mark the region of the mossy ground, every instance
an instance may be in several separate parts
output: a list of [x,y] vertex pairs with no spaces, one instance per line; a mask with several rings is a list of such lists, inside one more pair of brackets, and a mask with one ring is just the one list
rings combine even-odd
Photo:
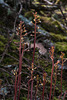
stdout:
[[56,42],[55,47],[56,45],[56,51],[59,55],[61,53],[59,52],[64,52],[65,53],[65,57],[67,57],[67,42]]
[[[14,43],[14,41],[16,41],[18,40],[13,40],[13,41],[10,45],[9,48],[8,48],[6,53],[18,59],[18,56],[17,51],[18,53],[17,47]],[[8,43],[8,39],[6,38],[2,35],[0,35],[0,55],[2,55],[5,51],[6,45]],[[4,59],[2,63],[2,64],[7,65],[15,63],[17,63],[17,61],[10,57],[6,55],[5,55]],[[1,59],[1,56],[0,57]]]

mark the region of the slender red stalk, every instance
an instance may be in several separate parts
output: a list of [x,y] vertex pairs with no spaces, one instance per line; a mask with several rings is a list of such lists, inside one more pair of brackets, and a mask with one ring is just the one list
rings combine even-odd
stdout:
[[44,73],[43,76],[43,89],[42,96],[42,100],[44,100],[44,95],[45,85],[46,77],[46,73]]
[[[36,15],[35,15],[35,31],[34,31],[34,50],[33,50],[33,58],[32,58],[32,63],[34,63],[34,56],[35,56],[35,43],[36,43]],[[37,13],[36,13],[37,14]]]
[[[0,90],[1,92],[1,87],[2,81],[0,78]],[[1,100],[1,96],[0,94],[0,98]]]
[[54,96],[56,83],[57,77],[57,73],[58,63],[60,63],[60,61],[58,60],[55,65],[55,80],[53,93],[52,100],[53,100]]
[[23,47],[21,55],[21,61],[20,65],[21,63],[20,67],[21,65],[20,70],[20,71],[19,75],[20,73],[19,78],[19,91],[18,100],[19,100],[20,94],[20,89],[21,81],[21,77],[22,65],[22,60],[24,49],[24,45],[23,43]]
[[36,89],[35,96],[35,100],[36,100],[37,93],[38,87],[39,80],[38,82],[39,75],[37,75],[37,82]]
[[19,100],[20,95],[20,91],[21,79],[21,75],[19,79],[20,79],[19,85],[19,89],[18,100]]
[[64,100],[67,92],[67,89],[65,93],[64,92],[63,100]]
[[40,100],[41,100],[41,96],[40,95]]
[[[36,17],[37,11],[34,15],[35,19],[35,26],[34,39],[34,47],[33,54],[32,63],[32,67],[33,65],[34,67],[34,59],[35,53],[35,49],[36,37]],[[31,81],[32,79],[31,84],[31,96],[30,100],[32,100],[33,87],[33,66],[32,68],[31,73]]]
[[62,95],[62,79],[63,67],[63,60],[64,54],[65,53],[61,52],[61,56],[60,56],[62,61],[61,68],[61,93],[58,99],[59,100],[60,100],[60,99]]
[[[1,90],[1,85],[0,87],[0,92]],[[1,96],[0,94],[0,98],[1,100]]]
[[51,54],[52,64],[52,69],[51,76],[51,80],[50,89],[49,100],[51,100],[52,87],[52,80],[53,76],[54,64],[54,47],[52,45],[50,53]]
[[17,84],[17,73],[15,76],[15,91],[14,100],[16,100],[16,96],[17,86],[16,88]]
[[55,75],[55,80],[54,87],[52,99],[53,100],[55,91],[56,82],[57,78],[57,70],[56,68]]
[[30,86],[31,78],[28,82],[28,93],[27,100],[29,100],[29,98]]
[[18,86],[20,82],[20,74],[22,65],[22,61],[21,50],[21,44],[22,32],[20,32],[20,40],[19,53],[19,73],[18,78],[17,87],[15,95],[17,96],[17,92]]
[[36,100],[37,92],[38,87],[36,85],[36,88],[35,99]]
[[51,79],[50,90],[49,100],[51,100],[51,96],[52,90],[52,80],[54,67],[54,60],[52,60],[52,68]]
[[[16,93],[15,94],[17,97],[17,90],[19,86],[19,91],[18,100],[19,100],[20,94],[20,90],[21,80],[21,76],[22,64],[22,60],[24,49],[24,42],[23,44],[23,48],[22,50],[22,45],[23,39],[22,41],[23,37],[23,36],[27,35],[27,33],[24,35],[21,34],[24,32],[26,32],[24,25],[22,25],[23,23],[24,22],[20,21],[19,28],[17,30],[17,34],[20,35],[19,50],[19,71],[17,84],[16,89]],[[22,28],[23,28],[23,29],[22,30]]]
[[38,86],[36,86],[36,88],[35,99],[36,100],[37,92]]
[[30,81],[32,81],[31,84],[31,100],[32,100],[32,96],[33,90],[33,80]]
[[62,93],[62,79],[63,67],[63,59],[62,57],[62,61],[61,72],[61,95]]

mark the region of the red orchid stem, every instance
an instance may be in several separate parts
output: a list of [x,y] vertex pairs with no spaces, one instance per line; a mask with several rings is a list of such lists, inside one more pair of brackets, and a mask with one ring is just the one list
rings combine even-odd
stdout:
[[21,51],[21,34],[20,37],[20,41],[19,54],[19,71],[18,80],[15,92],[15,99],[13,100],[16,100],[17,92],[18,87],[19,83],[20,72],[20,68],[22,63],[20,62],[22,62]]
[[[56,78],[57,77],[57,74],[55,75],[55,84],[54,84],[53,97],[52,97],[52,100],[53,100],[54,97],[54,93],[55,93],[56,80],[58,79]],[[57,73],[57,72],[56,72]]]
[[22,32],[20,32],[20,40],[19,53],[19,70],[18,79],[16,92],[16,96],[17,96],[17,92],[18,86],[20,82],[20,75],[22,64],[22,60],[21,47],[21,42]]
[[17,86],[16,88],[17,82],[17,73],[15,76],[15,91],[14,100],[16,100],[16,96]]
[[43,82],[43,89],[42,96],[42,100],[44,100],[44,96],[45,84],[45,79]]
[[34,61],[35,49],[36,37],[36,15],[35,18],[35,27],[34,38],[34,45],[33,56],[32,63],[34,63]]
[[[21,81],[21,77],[22,65],[22,61],[21,61],[21,65],[19,78],[19,91],[18,100],[19,100],[20,94],[20,89]],[[24,43],[23,46],[21,57],[21,60],[22,60],[24,49]]]
[[64,92],[63,100],[64,100],[67,92],[67,89],[65,93]]
[[38,81],[37,79],[37,83],[35,95],[35,100],[36,100],[37,93],[38,87]]
[[[35,49],[36,37],[36,14],[35,17],[35,26],[34,39],[34,47],[33,54],[32,63],[34,66],[34,61]],[[31,96],[30,100],[32,100],[32,96],[33,88],[33,70],[32,68],[32,72],[31,79],[32,79],[31,84]]]
[[28,82],[28,93],[27,100],[29,100],[29,98],[30,86],[31,78]]
[[36,86],[36,88],[35,99],[36,100],[37,92],[38,86]]
[[32,96],[33,90],[33,80],[31,80],[31,100],[32,100]]
[[60,99],[62,95],[62,79],[63,67],[63,58],[62,56],[62,61],[61,72],[61,93],[58,99],[59,100],[60,100]]
[[21,42],[22,32],[20,32],[20,41],[19,52],[19,71],[18,80],[17,87],[18,89],[19,80],[21,67],[22,61],[21,50]]
[[62,79],[63,67],[63,59],[62,57],[62,62],[61,73],[61,95],[62,93]]
[[20,77],[19,88],[18,100],[19,100],[20,95],[20,91],[21,79],[21,75]]
[[52,90],[52,80],[53,76],[54,64],[54,57],[52,60],[52,69],[51,76],[51,80],[50,89],[49,100],[51,100],[51,96]]
[[46,73],[43,73],[43,89],[42,96],[42,100],[44,100],[44,96],[45,86],[46,77]]

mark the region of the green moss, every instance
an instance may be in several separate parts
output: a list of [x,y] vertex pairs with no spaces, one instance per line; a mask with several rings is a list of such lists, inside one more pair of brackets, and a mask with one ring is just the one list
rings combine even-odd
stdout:
[[62,29],[64,28],[60,25],[62,24],[56,20],[54,22],[50,17],[46,17],[40,16],[41,22],[42,22],[41,25],[44,29],[50,32],[56,33],[59,34],[63,34],[64,33],[65,34],[64,30],[66,29]]
[[58,21],[57,20],[50,22],[53,23],[51,24],[55,26],[55,28],[56,28],[60,31],[62,32],[64,29],[61,25],[62,24]]
[[5,57],[3,61],[3,65],[10,65],[18,63],[13,59],[9,57]]
[[0,17],[2,18],[7,14],[7,10],[3,8],[2,4],[0,4]]
[[52,65],[47,66],[49,67],[45,67],[46,74],[47,72],[49,76],[51,73],[51,71]]
[[67,41],[66,36],[64,36],[61,34],[50,33],[51,37],[54,42],[57,42],[62,41],[60,42],[65,41],[66,42]]
[[57,100],[59,99],[54,96],[54,99],[52,100]]
[[1,54],[4,50],[4,46],[5,47],[4,43],[0,41],[0,52]]
[[39,4],[41,3],[37,1],[39,0],[34,0],[33,4],[34,3],[35,4]]
[[2,35],[0,35],[0,41],[3,41],[1,42],[6,43],[7,41],[7,39]]
[[[1,26],[5,25],[3,21],[0,20],[0,24]],[[1,28],[0,27],[0,29],[1,29]]]
[[47,17],[47,14],[43,13],[45,12],[41,10],[40,11],[39,13],[44,16]]
[[50,23],[48,22],[53,20],[49,17],[45,17],[41,16],[40,18],[46,22],[46,23]]
[[11,46],[12,51],[13,50],[16,50],[17,48],[17,47],[12,41]]
[[60,51],[65,52],[65,56],[67,56],[67,42],[56,42],[56,45],[55,43],[57,53],[62,52]]
[[7,73],[5,73],[6,75],[6,77],[10,77],[11,76]]
[[8,100],[12,100],[12,98],[7,98],[9,99],[5,99]]
[[26,11],[23,7],[21,14],[22,13],[24,15]]
[[0,35],[0,52],[1,54],[4,50],[6,42],[7,44],[7,39],[2,35]]
[[3,76],[3,72],[0,72],[0,78]]
[[30,20],[32,20],[34,17],[32,11],[27,11],[29,12],[26,12],[24,16]]
[[25,97],[21,97],[20,100],[27,100],[27,98]]
[[[18,41],[14,40],[13,41],[10,45],[9,49],[8,50],[8,54],[9,54],[14,57],[18,59],[18,54],[16,53],[17,51],[17,47],[13,42],[15,41],[16,42]],[[4,36],[0,35],[0,54],[2,54],[4,52],[7,41],[7,40]],[[17,63],[16,62],[13,58],[9,57],[5,57],[2,63],[6,65],[11,64]],[[0,58],[1,58],[1,57],[0,56]]]
[[17,39],[13,39],[13,42],[19,42],[19,40]]
[[58,50],[61,51],[67,51],[67,42],[57,42],[56,45]]
[[44,15],[44,12],[42,11],[39,12],[43,15]]
[[31,60],[32,60],[32,55],[34,55],[30,52],[25,52],[24,56],[28,59]]
[[2,43],[0,40],[0,47],[4,47],[3,41]]

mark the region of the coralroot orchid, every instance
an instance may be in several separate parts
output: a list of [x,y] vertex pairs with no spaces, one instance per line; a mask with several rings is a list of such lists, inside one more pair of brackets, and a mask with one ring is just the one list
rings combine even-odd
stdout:
[[[37,16],[37,12],[34,13],[34,22],[36,23],[34,25],[35,26],[35,31],[34,31],[34,49],[33,49],[32,65],[31,65],[31,78],[30,81],[28,83],[29,84],[31,82],[31,97],[30,97],[30,100],[32,100],[32,93],[33,93],[33,70],[34,70],[34,56],[35,56],[36,30],[37,29],[37,26],[36,25],[37,23],[41,21],[38,19],[39,18],[39,16]],[[29,91],[28,91],[29,94]],[[28,85],[29,86],[29,85]],[[29,87],[28,88],[29,88]],[[29,96],[28,97],[29,97]],[[28,98],[29,99],[29,98]]]
[[61,56],[60,57],[62,62],[61,67],[61,93],[58,99],[59,100],[60,100],[60,99],[62,95],[62,79],[63,67],[64,62],[63,59],[65,54],[62,52],[61,51]]
[[[20,89],[21,81],[21,77],[22,65],[22,60],[24,49],[24,36],[26,36],[27,35],[25,27],[24,22],[20,21],[20,23],[17,29],[17,34],[20,38],[19,47],[19,71],[17,84],[15,94],[15,98],[16,98],[17,94],[17,90],[19,86],[19,91],[18,100],[19,100],[20,94]],[[17,99],[15,99],[13,99],[15,100]]]
[[63,99],[64,100],[67,93],[67,89],[64,94]]
[[52,46],[49,52],[50,54],[50,55],[52,62],[52,69],[51,76],[51,80],[50,89],[49,100],[51,100],[52,87],[52,81],[54,68],[54,46]]
[[46,73],[44,71],[43,76],[43,89],[42,96],[42,100],[44,100],[44,93],[45,87],[46,77]]
[[37,93],[39,81],[39,75],[37,75],[37,80],[36,89],[35,96],[35,100],[36,100]]
[[57,73],[58,65],[60,62],[60,60],[56,60],[58,61],[55,63],[55,80],[53,92],[52,100],[53,100],[54,96],[56,83],[57,77]]

